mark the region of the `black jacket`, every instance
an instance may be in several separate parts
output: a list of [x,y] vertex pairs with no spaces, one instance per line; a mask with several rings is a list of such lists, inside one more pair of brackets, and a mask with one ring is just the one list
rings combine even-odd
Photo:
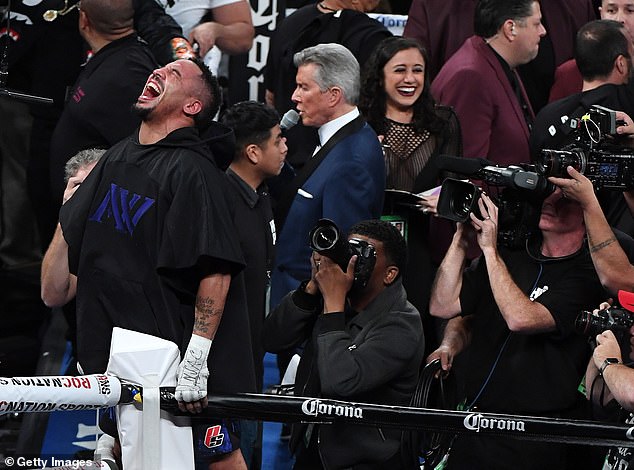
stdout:
[[[407,406],[418,381],[419,367],[423,359],[424,343],[420,314],[408,301],[402,282],[398,280],[379,294],[365,310],[357,313],[348,308],[346,312],[322,314],[321,298],[307,294],[299,289],[287,295],[266,320],[264,330],[264,343],[267,350],[273,352],[287,349],[307,341],[296,375],[295,394],[299,396],[317,396],[359,402]],[[376,428],[343,423],[317,427],[320,457],[325,468],[344,468],[362,464],[378,465],[390,458],[399,450],[401,434],[400,430]],[[304,436],[307,424],[293,425],[290,449],[294,451]]]

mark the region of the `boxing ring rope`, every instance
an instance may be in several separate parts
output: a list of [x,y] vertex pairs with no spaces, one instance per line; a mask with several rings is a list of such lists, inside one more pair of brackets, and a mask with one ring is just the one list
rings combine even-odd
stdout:
[[[193,417],[226,417],[279,422],[308,422],[328,425],[338,421],[364,426],[384,426],[404,429],[503,437],[535,441],[602,446],[634,447],[634,426],[577,420],[474,412],[467,412],[359,403],[319,398],[256,394],[212,395],[208,397],[208,406],[202,414],[193,416],[179,411],[171,388],[161,388],[161,408],[174,414],[187,415]],[[98,375],[0,378],[0,413],[68,411],[105,408],[119,404],[141,404],[143,391],[139,386],[123,381],[112,375]]]

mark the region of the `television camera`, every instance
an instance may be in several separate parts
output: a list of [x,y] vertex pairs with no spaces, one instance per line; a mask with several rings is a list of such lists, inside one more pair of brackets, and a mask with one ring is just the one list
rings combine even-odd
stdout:
[[539,173],[543,175],[568,178],[566,167],[571,166],[591,180],[595,188],[602,189],[618,190],[622,191],[634,188],[634,150],[619,145],[620,140],[616,133],[616,128],[624,123],[617,120],[615,111],[598,105],[593,105],[588,112],[578,119],[570,119],[566,124],[574,130],[571,134],[572,142],[560,149],[542,149],[537,164]]
[[[491,186],[502,187],[496,200],[499,210],[498,243],[511,248],[523,247],[525,239],[537,226],[543,200],[554,190],[554,186],[542,175],[538,173],[535,165],[525,164],[518,166],[499,167],[484,159],[476,159],[442,156],[439,163],[441,169],[464,175],[472,179],[481,180]],[[468,222],[470,212],[481,218],[478,203],[482,190],[471,182],[452,178],[448,178],[443,182],[436,211],[440,217],[459,222]]]

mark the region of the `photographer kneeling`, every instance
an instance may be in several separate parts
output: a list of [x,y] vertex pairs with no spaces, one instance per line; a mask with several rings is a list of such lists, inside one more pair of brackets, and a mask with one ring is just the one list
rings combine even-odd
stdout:
[[[267,351],[274,352],[293,348],[306,342],[296,376],[295,395],[321,397],[359,402],[395,405],[408,405],[416,386],[424,349],[423,331],[419,312],[408,301],[400,277],[406,262],[406,242],[397,229],[385,221],[369,220],[354,225],[350,231],[348,252],[357,253],[348,260],[336,260],[348,268],[345,273],[339,264],[328,257],[334,255],[326,251],[314,251],[311,258],[312,272],[310,280],[304,281],[298,289],[288,294],[265,321],[263,341]],[[295,469],[350,468],[355,470],[370,469],[405,469],[400,460],[401,430],[390,428],[375,428],[340,422],[328,425],[294,424],[290,444],[291,450],[296,456]],[[318,238],[313,231],[310,239]]]
[[[607,330],[596,336],[596,346],[587,367],[585,384],[587,397],[595,406],[605,409],[611,401],[615,400],[621,407],[630,412],[625,422],[634,424],[634,370],[623,359],[623,354],[621,346],[614,332]],[[608,453],[603,468],[605,470],[621,470],[634,469],[634,448],[611,448]],[[619,295],[619,302],[631,311],[634,304],[634,294],[620,290]],[[634,359],[634,337],[634,325],[627,332],[629,336],[629,350],[630,359]],[[608,303],[603,303],[599,306],[602,311],[611,307]],[[595,309],[594,314],[599,312]]]

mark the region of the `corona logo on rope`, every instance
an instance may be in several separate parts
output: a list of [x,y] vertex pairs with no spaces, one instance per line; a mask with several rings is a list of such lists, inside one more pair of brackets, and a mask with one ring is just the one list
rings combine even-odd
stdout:
[[324,403],[318,399],[310,399],[302,402],[302,412],[309,416],[316,416],[320,415],[331,416],[342,416],[363,419],[363,412],[362,408],[352,406]]
[[485,418],[481,413],[472,413],[464,418],[463,423],[465,428],[472,431],[480,432],[481,429],[515,431],[525,432],[525,425],[524,421],[506,419],[492,418]]

